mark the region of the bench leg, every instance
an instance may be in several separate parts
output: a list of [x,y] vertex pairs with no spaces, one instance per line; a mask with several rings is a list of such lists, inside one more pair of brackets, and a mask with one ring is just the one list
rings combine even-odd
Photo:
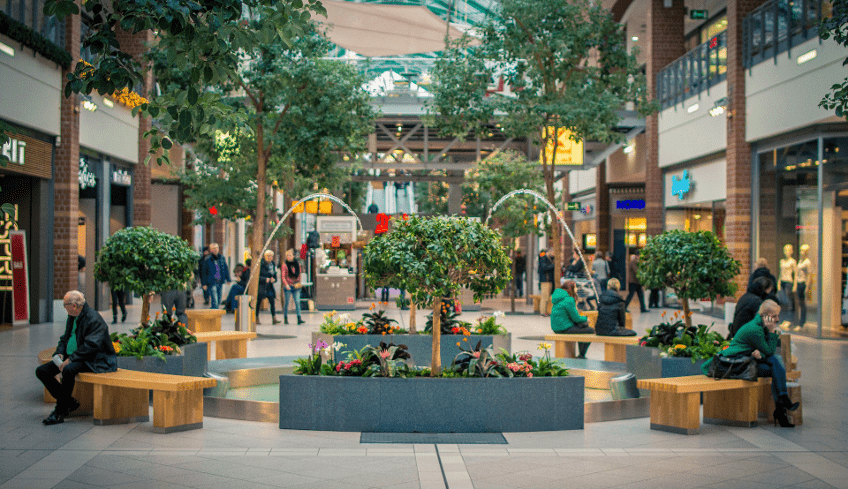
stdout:
[[149,391],[145,389],[133,389],[101,385],[94,385],[94,425],[100,425],[123,424],[137,422],[147,422],[149,418]]
[[576,358],[575,348],[576,342],[556,341],[554,342],[555,348],[555,358]]
[[613,362],[626,363],[626,345],[609,344],[605,344],[605,361]]
[[749,388],[734,389],[722,391],[704,392],[704,423],[750,427],[757,426],[757,419],[759,388],[756,383]]
[[168,433],[203,428],[203,402],[202,389],[194,389],[189,391],[170,392],[154,391],[153,398],[154,417],[153,422],[153,431],[157,433]]
[[216,341],[216,360],[236,358],[246,358],[247,350],[247,339],[241,339],[239,340],[220,340]]
[[659,391],[651,391],[650,398],[650,429],[690,435],[700,434],[700,392],[677,394]]

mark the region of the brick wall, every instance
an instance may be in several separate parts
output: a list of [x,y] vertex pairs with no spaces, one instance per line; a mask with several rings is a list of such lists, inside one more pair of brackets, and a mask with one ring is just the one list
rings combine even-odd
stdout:
[[[79,161],[79,132],[80,128],[79,103],[76,94],[68,98],[61,97],[60,114],[60,143],[56,149],[54,164],[54,271],[53,299],[62,299],[66,291],[78,289],[78,229],[79,207],[79,183],[78,179]],[[80,51],[80,16],[69,16],[65,22],[65,49],[71,53],[77,53],[71,57],[76,60]],[[73,70],[73,66],[62,72],[62,81],[67,80],[66,75]]]
[[736,280],[738,286],[737,299],[745,292],[751,269],[752,221],[751,216],[752,192],[751,171],[751,147],[745,140],[746,119],[745,72],[743,65],[743,46],[742,27],[744,17],[763,2],[759,0],[729,0],[727,4],[728,27],[727,34],[727,81],[729,102],[727,124],[727,186],[725,243],[733,257],[742,263],[741,272]]
[[[151,222],[151,181],[150,168],[144,162],[148,155],[150,147],[149,141],[142,136],[151,128],[151,122],[149,118],[141,118],[139,122],[139,134],[138,157],[133,176],[133,226],[149,226]],[[134,57],[137,61],[142,62],[142,56],[147,49],[147,45],[152,39],[152,34],[148,31],[133,34],[123,31],[119,31],[117,36],[123,50]],[[140,96],[147,98],[153,86],[153,74],[148,70],[144,76]]]
[[[682,0],[673,0],[672,7],[666,8],[663,4],[664,0],[650,0],[647,19],[647,64],[646,69],[648,93],[653,100],[656,96],[656,79],[659,72],[670,63],[684,54],[684,22],[685,8]],[[663,190],[662,173],[658,165],[658,117],[654,115],[646,118],[646,149],[645,192],[647,227],[647,235],[660,234],[664,229],[663,214]]]
[[596,250],[601,251],[609,251],[612,249],[611,244],[611,236],[610,229],[611,225],[610,210],[610,202],[609,187],[607,181],[607,164],[605,160],[597,167],[596,204],[595,217],[596,243]]

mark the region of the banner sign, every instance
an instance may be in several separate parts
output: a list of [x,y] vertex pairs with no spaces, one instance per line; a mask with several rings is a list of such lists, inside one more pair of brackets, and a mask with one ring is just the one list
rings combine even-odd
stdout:
[[25,231],[15,230],[17,231],[10,231],[10,242],[12,266],[12,291],[13,313],[13,326],[21,325],[29,323],[29,299],[28,266],[26,252]]

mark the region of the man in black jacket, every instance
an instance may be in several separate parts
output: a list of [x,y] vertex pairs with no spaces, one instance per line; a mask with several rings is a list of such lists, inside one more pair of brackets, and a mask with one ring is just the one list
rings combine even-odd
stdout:
[[554,263],[552,259],[552,249],[541,251],[539,255],[538,268],[540,287],[540,314],[544,317],[549,316],[548,309],[551,304],[551,297],[554,278]]
[[524,275],[526,271],[526,257],[523,256],[522,251],[518,249],[515,256],[515,274],[516,296],[520,298],[523,297],[524,285]]
[[47,425],[62,423],[65,417],[80,406],[79,402],[72,397],[76,375],[81,372],[93,372],[97,373],[117,371],[117,358],[111,341],[107,324],[97,311],[86,304],[83,293],[73,290],[64,295],[64,306],[68,314],[65,332],[60,338],[52,361],[40,366],[36,370],[36,375],[57,402],[56,409],[42,422]]

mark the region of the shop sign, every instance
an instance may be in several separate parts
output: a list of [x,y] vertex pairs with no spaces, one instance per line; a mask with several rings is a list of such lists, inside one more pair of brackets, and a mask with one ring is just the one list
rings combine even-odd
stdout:
[[25,153],[26,143],[27,142],[12,138],[10,140],[3,144],[2,151],[2,155],[6,157],[11,163],[15,163],[22,166],[25,164]]
[[334,248],[340,247],[341,245],[340,236],[332,236],[331,241],[331,246]]
[[588,204],[580,209],[580,212],[583,214],[589,214],[593,212],[594,208],[591,204]]
[[112,170],[111,179],[112,184],[120,185],[125,186],[132,186],[132,175],[128,171],[124,169],[119,169],[117,168]]
[[79,185],[80,189],[93,188],[97,184],[95,175],[89,168],[85,159],[81,157],[79,161],[79,171],[78,175]]
[[581,203],[579,202],[568,202],[567,205],[566,209],[569,211],[580,211],[581,209]]
[[683,200],[688,192],[691,190],[691,183],[688,170],[684,170],[682,175],[679,180],[676,176],[671,176],[672,187],[671,194],[678,196],[680,200]]
[[13,325],[29,324],[29,303],[28,274],[27,270],[28,266],[26,252],[25,231],[10,231],[11,262],[12,266],[12,292],[13,314]]
[[377,227],[376,225],[375,234],[382,234],[388,232],[389,215],[383,213],[378,213],[376,217]]
[[616,200],[616,208],[622,210],[638,210],[645,209],[646,205],[644,199],[627,199],[623,200]]
[[578,142],[571,139],[572,133],[566,129],[561,127],[557,131],[557,136],[556,140],[552,137],[548,137],[548,132],[552,136],[555,129],[554,127],[547,127],[543,132],[542,136],[546,141],[546,147],[540,153],[540,164],[552,161],[555,154],[556,158],[554,164],[557,166],[582,166],[584,162],[584,146],[582,140]]
[[0,152],[11,164],[1,169],[47,179],[52,178],[52,156],[53,148],[52,144],[27,136],[16,134],[10,134],[8,141],[4,143],[0,149]]

